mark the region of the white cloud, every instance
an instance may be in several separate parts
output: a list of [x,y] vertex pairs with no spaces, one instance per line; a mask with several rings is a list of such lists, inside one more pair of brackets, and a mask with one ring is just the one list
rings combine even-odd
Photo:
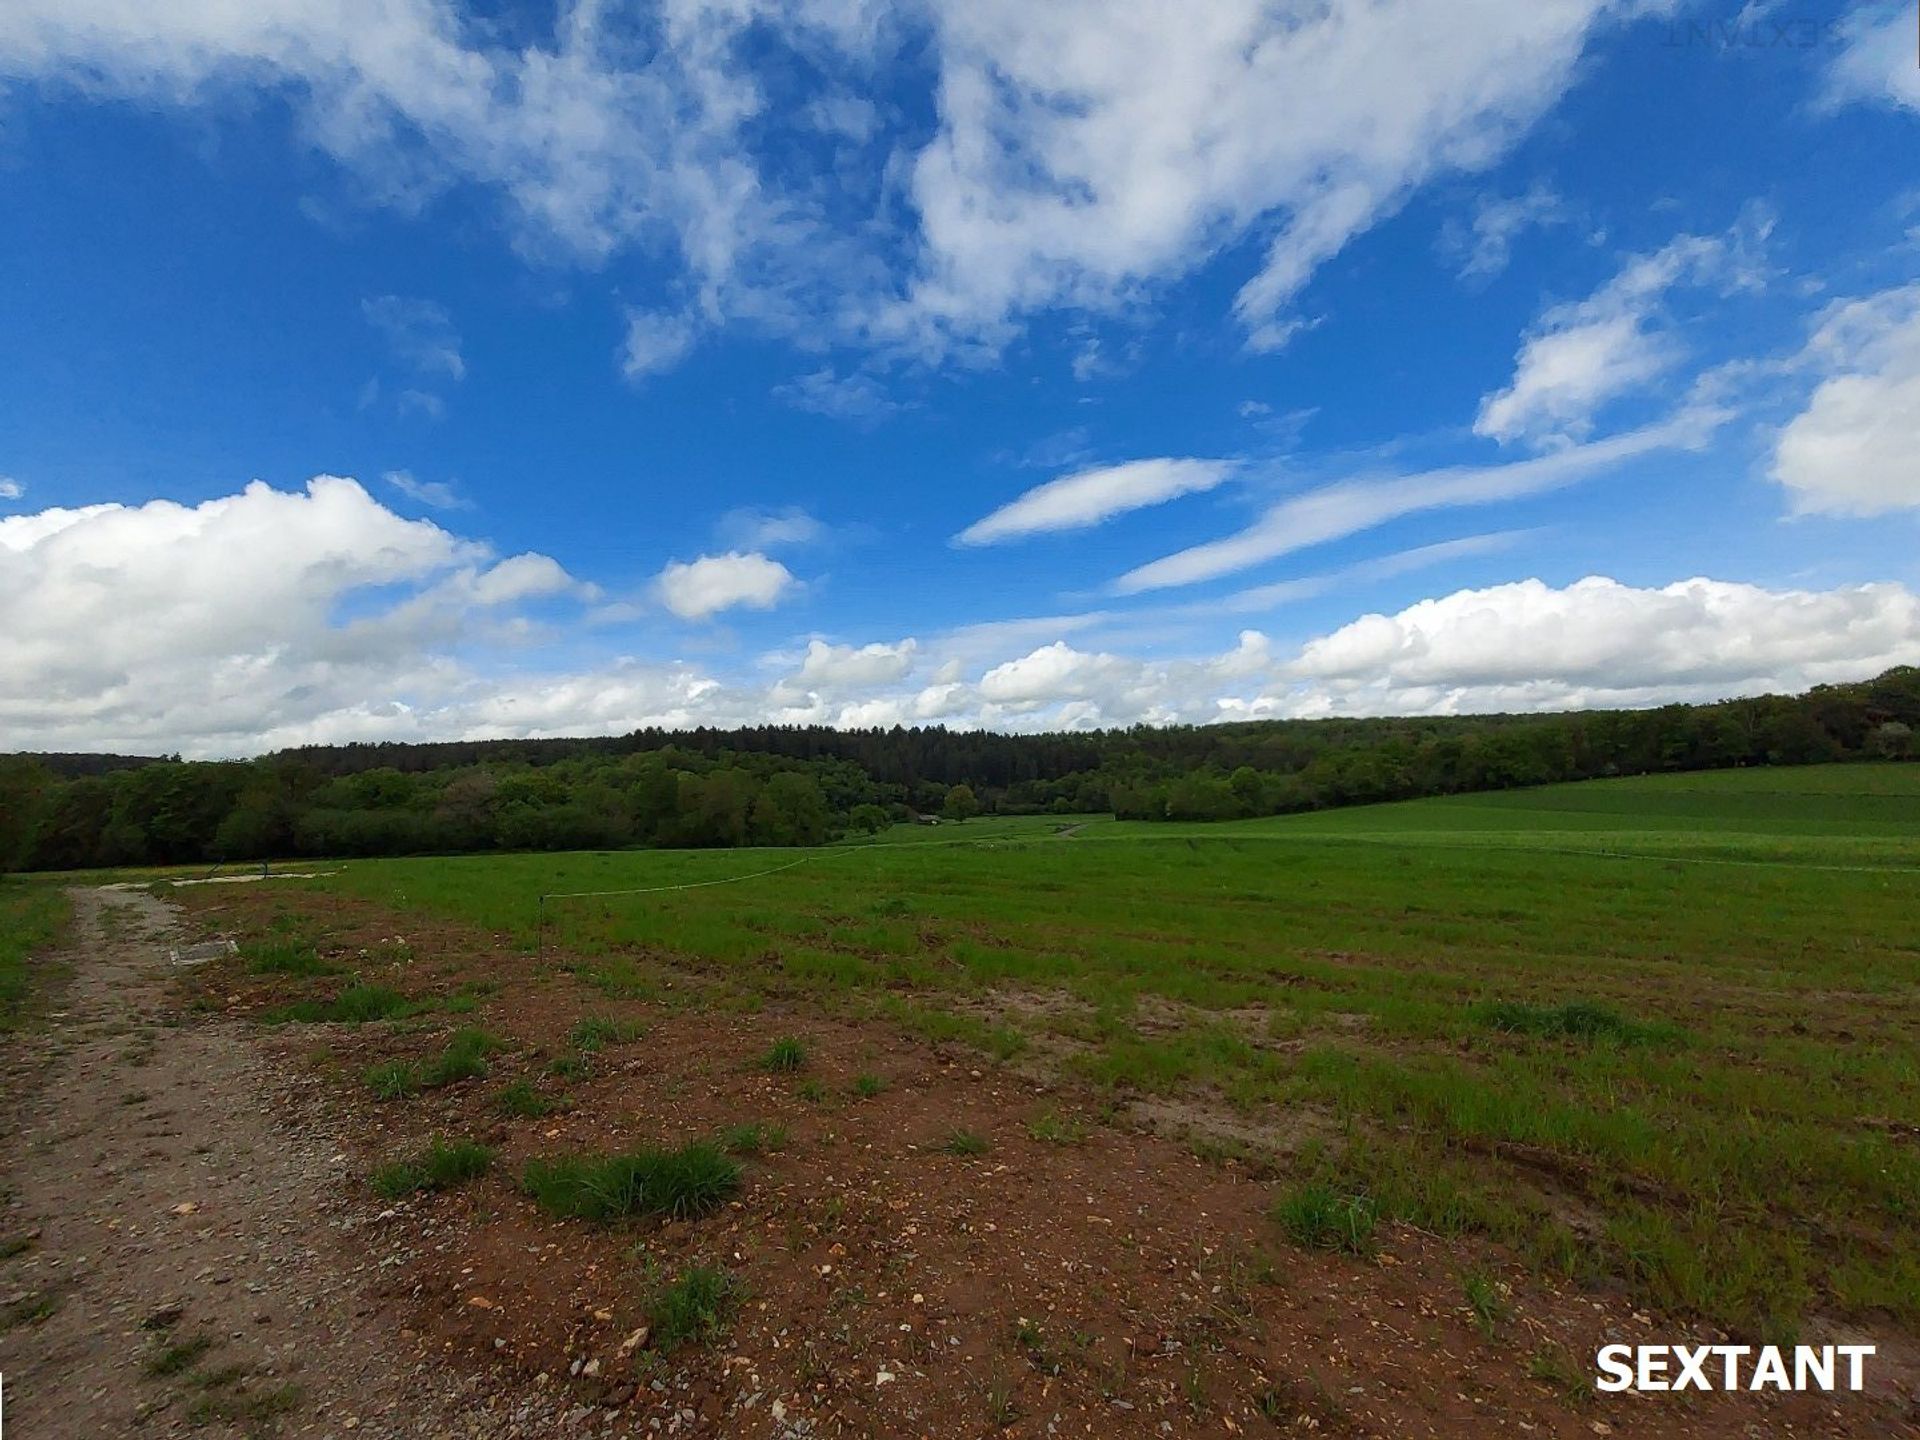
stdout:
[[1394,615],[1369,615],[1309,644],[1287,669],[1290,676],[1309,683],[1316,700],[1344,713],[1407,711],[1434,712],[1634,705],[1803,688],[1813,684],[1860,678],[1911,660],[1920,641],[1920,599],[1898,584],[1867,585],[1823,592],[1781,591],[1699,578],[1644,590],[1596,575],[1559,589],[1529,580],[1425,600]]
[[463,379],[466,372],[460,337],[446,309],[435,301],[386,294],[363,301],[362,310],[367,321],[384,336],[397,358],[423,374],[444,376],[455,381]]
[[772,394],[796,409],[862,424],[873,424],[903,408],[873,375],[862,372],[840,374],[830,368],[822,368],[775,387]]
[[1594,27],[1636,11],[1604,0],[1468,0],[1444,6],[1410,0],[1281,7],[1254,0],[1116,6],[1104,0],[980,0],[938,8],[940,132],[914,161],[913,194],[922,215],[923,266],[909,303],[917,317],[962,333],[990,333],[1021,312],[1059,303],[1099,307],[1124,298],[1142,282],[1181,275],[1261,226],[1274,230],[1262,269],[1242,287],[1235,308],[1257,349],[1280,344],[1295,325],[1282,313],[1316,268],[1437,173],[1487,167],[1561,94]]
[[1474,426],[1474,433],[1504,442],[1524,438],[1536,444],[1562,444],[1587,437],[1595,414],[1608,401],[1642,388],[1672,367],[1681,356],[1679,345],[1658,324],[1663,297],[1676,285],[1717,284],[1729,290],[1757,286],[1762,276],[1756,252],[1772,223],[1756,210],[1725,236],[1680,236],[1657,252],[1631,259],[1611,281],[1586,300],[1549,309],[1521,347],[1511,385],[1484,398]]
[[[683,659],[645,662],[614,655],[551,672],[531,667],[559,642],[588,632],[580,608],[599,592],[537,553],[498,559],[483,545],[384,509],[353,481],[319,476],[300,492],[258,485],[204,504],[99,505],[0,518],[0,732],[19,748],[239,754],[300,743],[613,733],[644,725],[680,727],[753,723],[930,724],[1027,730],[1318,714],[1415,713],[1647,704],[1785,689],[1869,675],[1920,652],[1920,598],[1896,583],[1799,592],[1702,579],[1646,590],[1596,576],[1559,589],[1535,580],[1466,590],[1346,624],[1292,651],[1249,629],[1224,648],[1155,659],[1071,635],[1123,616],[1065,616],[973,628],[933,642],[833,643],[815,638],[772,682],[729,679]],[[755,567],[732,566],[736,604],[785,593],[792,577],[742,586]],[[1422,549],[1374,563],[1379,573],[1399,573],[1435,558]],[[1459,553],[1486,553],[1500,537],[1468,537]],[[717,582],[698,604],[725,604]]]
[[[1435,175],[1486,169],[1561,95],[1591,34],[1644,11],[1641,0],[1338,0],[1312,6],[1217,0],[1198,7],[1155,0],[984,0],[928,7],[888,7],[875,0],[661,0],[656,5],[563,5],[548,37],[466,17],[450,0],[169,0],[12,0],[0,10],[0,72],[14,80],[180,106],[222,106],[244,87],[290,104],[305,139],[343,165],[369,199],[417,210],[441,191],[472,181],[500,194],[518,246],[596,263],[634,247],[664,256],[706,323],[737,320],[815,339],[825,330],[924,351],[1002,343],[1024,315],[1056,304],[1104,310],[1254,238],[1267,248],[1235,307],[1254,345],[1276,345],[1300,323],[1283,313],[1316,268]],[[865,95],[877,66],[901,56],[900,73],[932,73],[933,93],[884,110]],[[639,377],[686,353],[675,326],[629,353]],[[767,83],[789,58],[808,86]],[[933,134],[901,115],[932,111]]]
[[383,481],[406,497],[431,508],[457,510],[471,508],[471,503],[452,482],[418,480],[409,470],[386,471],[382,476]]
[[743,507],[728,512],[721,517],[716,529],[721,540],[733,548],[741,550],[759,550],[784,546],[800,546],[816,543],[827,536],[827,527],[802,508],[762,509]]
[[654,581],[657,595],[669,611],[683,619],[702,619],[729,608],[771,609],[799,583],[785,565],[761,553],[732,551],[719,556],[703,556],[691,562],[671,562]]
[[811,640],[799,666],[776,683],[769,694],[775,704],[786,707],[804,707],[824,715],[826,701],[861,697],[863,693],[898,684],[912,671],[919,647],[916,639],[908,638],[894,644],[873,643],[862,646],[836,645],[817,639]]
[[1828,97],[1833,102],[1858,100],[1896,105],[1920,112],[1920,64],[1916,64],[1915,22],[1910,4],[1882,2],[1861,5],[1843,22],[1844,46],[1827,71]]
[[1785,426],[1776,440],[1771,473],[1791,493],[1796,511],[1866,516],[1920,506],[1920,350],[1920,285],[1911,285],[1834,306],[1826,314],[1802,358],[1825,373],[1801,413]]
[[22,498],[25,493],[25,487],[20,481],[8,476],[0,476],[0,500],[16,500]]
[[964,545],[984,545],[1036,533],[1089,527],[1119,514],[1217,487],[1233,473],[1237,463],[1226,460],[1154,458],[1081,471],[1037,486],[958,533],[954,542]]
[[627,332],[622,353],[622,372],[628,380],[636,382],[650,376],[671,370],[691,353],[697,341],[698,333],[694,320],[683,314],[634,310],[628,313]]
[[1473,217],[1465,232],[1452,226],[1442,234],[1442,250],[1457,262],[1462,279],[1483,281],[1503,271],[1508,265],[1514,242],[1528,230],[1563,223],[1567,218],[1566,204],[1550,187],[1538,183],[1523,194],[1511,197],[1481,196]]
[[110,504],[0,518],[0,728],[17,745],[40,748],[181,748],[194,753],[231,753],[362,705],[375,711],[445,695],[464,682],[445,647],[482,642],[511,650],[523,630],[516,602],[583,591],[551,558],[528,555],[496,563],[487,547],[385,509],[353,480],[322,476],[293,493],[254,483],[240,493],[188,507],[164,500],[137,506]]
[[1634,431],[1504,465],[1451,467],[1411,475],[1348,480],[1318,488],[1280,502],[1240,533],[1183,550],[1128,571],[1111,586],[1117,593],[1128,594],[1210,580],[1313,546],[1352,535],[1408,515],[1443,508],[1482,505],[1547,493],[1628,461],[1663,450],[1700,445],[1724,416],[1718,411],[1691,407],[1673,419]]

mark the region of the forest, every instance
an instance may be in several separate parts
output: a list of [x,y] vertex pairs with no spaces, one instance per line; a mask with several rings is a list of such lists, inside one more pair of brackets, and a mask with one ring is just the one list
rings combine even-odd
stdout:
[[1608,776],[1747,766],[1914,759],[1920,715],[1920,667],[1899,667],[1866,682],[1708,704],[1550,714],[1271,721],[1026,735],[919,728],[849,730],[809,727],[637,731],[617,737],[301,747],[242,761],[184,761],[176,757],[17,754],[0,757],[0,872],[476,851],[812,845],[910,820],[964,821],[978,814],[1111,814],[1142,821],[1227,819]]

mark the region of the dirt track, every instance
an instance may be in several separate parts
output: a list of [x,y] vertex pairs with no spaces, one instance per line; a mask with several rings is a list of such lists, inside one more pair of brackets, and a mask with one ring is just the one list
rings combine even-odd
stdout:
[[[75,961],[44,1032],[16,1039],[1,1084],[15,1129],[7,1150],[4,1238],[35,1237],[28,1247],[0,1264],[0,1299],[24,1312],[53,1305],[47,1318],[0,1331],[0,1363],[12,1432],[32,1440],[90,1440],[100,1436],[249,1435],[270,1422],[285,1435],[490,1435],[544,1432],[543,1415],[502,1416],[466,1378],[385,1347],[370,1275],[381,1259],[356,1231],[345,1157],[332,1146],[309,1085],[267,1065],[231,1026],[163,1023],[172,912],[145,892],[76,891]],[[195,1347],[210,1342],[173,1376],[148,1373],[170,1345]]]

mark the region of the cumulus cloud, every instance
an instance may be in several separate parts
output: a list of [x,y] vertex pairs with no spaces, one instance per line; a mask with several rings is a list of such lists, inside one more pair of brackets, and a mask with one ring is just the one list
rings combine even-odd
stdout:
[[1561,589],[1533,579],[1422,601],[1394,615],[1369,615],[1307,644],[1286,672],[1309,683],[1315,701],[1332,709],[1437,712],[1633,705],[1805,688],[1813,684],[1859,678],[1896,664],[1911,663],[1920,645],[1920,600],[1900,584],[1865,585],[1821,592],[1779,591],[1700,578],[1646,590],[1594,575]]
[[1833,306],[1819,325],[1804,358],[1825,373],[1803,411],[1785,426],[1777,438],[1771,468],[1773,478],[1788,489],[1798,512],[1866,516],[1920,506],[1920,313],[1920,285],[1911,285]]
[[1611,281],[1586,300],[1549,309],[1520,348],[1511,385],[1484,398],[1474,425],[1474,433],[1504,442],[1523,438],[1538,444],[1565,444],[1590,434],[1595,413],[1607,402],[1643,388],[1678,362],[1682,350],[1669,332],[1658,325],[1663,298],[1674,286],[1713,284],[1730,290],[1757,286],[1762,279],[1757,251],[1772,223],[1756,210],[1725,236],[1680,236],[1655,253],[1632,258]]
[[[634,247],[665,258],[703,317],[931,350],[1002,343],[1025,315],[1053,304],[1104,310],[1256,236],[1267,248],[1234,307],[1253,344],[1273,346],[1296,326],[1284,312],[1316,268],[1435,175],[1487,168],[1562,94],[1589,36],[1644,9],[1631,0],[1346,0],[1306,7],[1233,0],[1184,7],[1153,0],[986,0],[930,7],[887,7],[874,0],[676,0],[651,5],[563,5],[549,35],[466,18],[450,0],[257,0],[240,6],[223,0],[15,0],[0,9],[0,73],[13,79],[180,106],[219,106],[244,87],[289,103],[306,140],[340,162],[369,198],[415,209],[443,189],[471,181],[500,195],[517,245],[596,263]],[[932,85],[901,112],[862,95],[879,63],[903,55]],[[691,341],[678,323],[654,319],[627,357],[637,378],[679,359]],[[802,92],[767,80],[784,69],[819,77]]]
[[1347,480],[1295,495],[1270,508],[1253,525],[1232,536],[1188,548],[1131,570],[1112,583],[1116,593],[1129,594],[1210,580],[1313,546],[1349,536],[1411,514],[1445,508],[1482,505],[1547,493],[1649,453],[1701,444],[1724,417],[1708,407],[1690,407],[1674,418],[1642,429],[1502,465],[1450,467],[1409,475]]
[[336,713],[444,695],[461,680],[445,649],[464,640],[514,646],[522,602],[584,592],[554,560],[532,554],[497,562],[488,547],[385,509],[353,480],[322,476],[289,493],[255,482],[240,493],[189,507],[160,499],[141,506],[107,504],[0,518],[0,732],[26,748],[175,747],[205,754],[251,749],[264,734],[292,733]]
[[670,562],[655,580],[655,592],[667,609],[682,619],[699,620],[731,608],[771,609],[799,584],[787,567],[762,553],[732,551],[716,556],[702,556],[691,562]]
[[0,476],[0,500],[16,500],[22,498],[25,493],[25,488],[22,483],[9,476]]
[[1033,488],[960,532],[954,542],[963,545],[985,545],[1030,534],[1089,527],[1126,512],[1217,487],[1236,470],[1235,462],[1224,460],[1154,458],[1080,471]]
[[[1597,576],[1559,589],[1534,580],[1462,591],[1342,625],[1294,650],[1248,629],[1223,648],[1165,657],[1126,653],[1108,614],[1042,618],[937,637],[859,644],[813,639],[770,680],[726,676],[685,660],[641,661],[615,654],[554,671],[537,662],[584,629],[581,607],[599,594],[546,555],[495,556],[485,545],[387,510],[354,481],[320,476],[297,492],[260,485],[202,504],[98,505],[0,517],[0,731],[17,747],[231,755],[295,744],[614,733],[632,728],[759,723],[926,724],[1030,730],[1280,716],[1634,705],[1777,690],[1867,675],[1920,654],[1920,598],[1896,583],[1782,592],[1705,578],[1646,590]],[[693,561],[687,614],[776,599],[794,582],[734,562],[765,558],[734,554]],[[1422,549],[1378,562],[1380,573],[1400,573],[1436,558]],[[1467,537],[1460,552],[1489,553],[1498,537]]]

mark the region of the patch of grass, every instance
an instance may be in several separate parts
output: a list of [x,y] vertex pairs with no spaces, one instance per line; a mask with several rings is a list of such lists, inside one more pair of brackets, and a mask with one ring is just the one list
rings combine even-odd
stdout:
[[240,955],[250,973],[303,977],[318,977],[338,973],[338,967],[322,959],[312,942],[299,939],[277,937],[241,944]]
[[718,1266],[696,1265],[683,1272],[678,1279],[657,1289],[649,1300],[648,1314],[656,1346],[668,1352],[687,1342],[707,1342],[722,1332],[738,1308],[742,1294],[738,1281]]
[[1630,1045],[1673,1042],[1682,1036],[1676,1026],[1639,1022],[1608,1006],[1579,1000],[1547,1008],[1504,1000],[1473,1006],[1472,1017],[1478,1023],[1503,1032],[1553,1039],[1570,1039],[1589,1043],[1608,1042]]
[[595,1053],[610,1044],[628,1043],[638,1038],[643,1032],[639,1024],[605,1016],[589,1016],[583,1018],[572,1027],[569,1038],[574,1048],[583,1053]]
[[991,1147],[987,1138],[974,1131],[961,1127],[956,1127],[947,1133],[934,1147],[945,1153],[957,1156],[977,1156],[987,1153]]
[[37,1243],[37,1236],[33,1234],[19,1234],[0,1242],[0,1260],[11,1259],[32,1249]]
[[732,1155],[752,1155],[784,1149],[788,1142],[789,1134],[786,1125],[752,1122],[734,1126],[722,1133],[719,1144],[725,1152]]
[[527,1162],[520,1188],[544,1210],[555,1217],[611,1221],[631,1216],[657,1215],[681,1219],[705,1215],[726,1202],[738,1188],[741,1168],[717,1144],[696,1142],[677,1149],[653,1148],[607,1156],[568,1156]]
[[391,1101],[406,1098],[416,1093],[422,1087],[418,1067],[411,1062],[396,1060],[377,1064],[368,1068],[364,1076],[366,1085],[376,1100]]
[[489,1147],[470,1141],[444,1141],[436,1137],[420,1155],[380,1166],[373,1171],[369,1181],[376,1193],[386,1199],[398,1199],[419,1191],[443,1191],[468,1182],[484,1174],[492,1164],[493,1152]]
[[797,1085],[795,1091],[798,1098],[813,1104],[823,1103],[827,1098],[827,1090],[825,1084],[817,1078],[808,1078]]
[[198,1334],[179,1340],[170,1342],[151,1352],[142,1362],[142,1371],[151,1377],[164,1378],[180,1375],[193,1368],[216,1343],[213,1337],[205,1334]]
[[484,1030],[464,1027],[454,1033],[440,1056],[423,1068],[419,1081],[424,1088],[439,1088],[464,1080],[484,1077],[487,1072],[487,1056],[506,1048],[506,1042]]
[[519,1080],[502,1087],[494,1096],[496,1107],[508,1115],[524,1118],[540,1118],[561,1107],[560,1102],[544,1095],[529,1081]]
[[296,1409],[303,1393],[297,1385],[286,1383],[258,1389],[225,1389],[198,1395],[187,1409],[187,1420],[196,1426],[219,1422],[240,1426],[250,1434],[265,1434],[268,1423]]
[[1037,1141],[1063,1145],[1077,1145],[1083,1143],[1089,1133],[1088,1126],[1082,1121],[1061,1116],[1055,1111],[1050,1109],[1043,1112],[1028,1123],[1027,1129],[1030,1137]]
[[578,1053],[570,1053],[555,1057],[549,1061],[546,1067],[548,1073],[560,1079],[574,1080],[584,1079],[591,1074],[593,1067],[592,1059],[589,1055]]
[[1577,1407],[1592,1399],[1593,1390],[1591,1378],[1564,1346],[1550,1342],[1536,1349],[1529,1358],[1528,1373],[1534,1379],[1550,1387],[1565,1404]]
[[0,883],[0,1033],[18,1027],[27,1012],[31,977],[30,956],[56,947],[71,921],[71,906],[63,890],[50,885],[9,882]]
[[798,1037],[786,1036],[775,1040],[760,1060],[762,1067],[774,1073],[790,1073],[802,1069],[807,1061],[807,1050],[804,1044]]
[[1467,1271],[1462,1278],[1463,1295],[1477,1327],[1485,1338],[1492,1340],[1511,1313],[1511,1307],[1497,1282],[1484,1272],[1476,1269]]
[[267,1023],[327,1023],[360,1024],[395,1018],[412,1008],[412,1002],[398,992],[386,986],[363,984],[350,987],[331,999],[312,999],[300,1001],[269,1011],[263,1017]]
[[1293,1241],[1305,1247],[1343,1251],[1363,1257],[1372,1253],[1377,1213],[1374,1202],[1364,1195],[1340,1193],[1323,1181],[1313,1181],[1293,1188],[1276,1202],[1272,1214]]
[[868,1072],[863,1072],[855,1077],[851,1087],[854,1094],[861,1098],[873,1098],[884,1092],[888,1083],[881,1076]]

